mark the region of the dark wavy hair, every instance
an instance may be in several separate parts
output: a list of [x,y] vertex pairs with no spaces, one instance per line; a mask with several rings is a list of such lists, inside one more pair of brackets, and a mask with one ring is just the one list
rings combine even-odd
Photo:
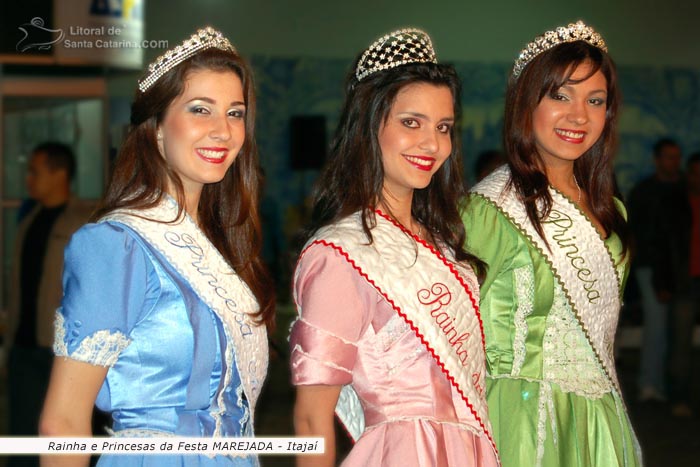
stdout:
[[[601,70],[607,83],[606,120],[602,134],[592,147],[574,162],[574,174],[581,188],[589,197],[592,213],[600,222],[607,233],[615,232],[620,238],[626,252],[629,244],[627,223],[614,202],[615,184],[613,161],[616,144],[616,132],[617,116],[621,96],[618,88],[616,67],[610,56],[602,50],[583,41],[562,43],[535,57],[517,78],[511,78],[506,92],[504,126],[504,146],[512,175],[510,182],[525,205],[528,216],[538,233],[544,238],[541,222],[550,212],[553,201],[548,190],[549,182],[543,170],[543,162],[537,150],[533,126],[533,112],[543,98],[556,92],[565,84],[577,84]],[[578,66],[589,63],[591,67],[588,77],[575,81],[570,78]]]
[[43,153],[46,155],[46,160],[47,166],[53,170],[65,170],[69,181],[74,178],[76,170],[76,164],[74,152],[67,144],[51,141],[39,144],[32,150],[32,154]]
[[157,205],[165,195],[169,180],[175,188],[179,208],[178,217],[182,215],[185,197],[182,182],[178,174],[169,167],[159,151],[156,139],[156,129],[163,120],[169,106],[184,90],[186,79],[191,72],[202,70],[233,71],[241,79],[246,106],[245,119],[245,141],[235,161],[220,182],[204,185],[198,207],[198,219],[203,232],[253,292],[260,306],[259,312],[254,315],[261,323],[272,326],[274,319],[274,295],[269,275],[262,262],[260,255],[262,242],[258,203],[260,173],[254,136],[255,100],[253,77],[248,64],[237,53],[210,48],[195,55],[169,71],[144,93],[137,91],[131,110],[131,126],[114,165],[112,176],[105,195],[93,217],[94,221],[119,208],[144,209]]
[[375,210],[378,202],[383,201],[383,188],[384,173],[378,137],[381,125],[386,122],[399,91],[410,84],[423,83],[447,87],[452,93],[455,123],[450,133],[452,148],[450,156],[433,176],[429,185],[423,189],[415,190],[411,210],[413,216],[423,224],[437,243],[448,246],[458,261],[469,261],[480,272],[484,263],[464,250],[465,230],[458,211],[458,202],[464,193],[459,135],[461,83],[453,66],[441,64],[415,63],[373,73],[359,82],[352,71],[347,78],[345,100],[329,157],[315,189],[311,224],[306,233],[307,239],[323,226],[333,223],[357,211],[362,211],[362,227],[371,245],[372,239],[371,228],[376,225]]

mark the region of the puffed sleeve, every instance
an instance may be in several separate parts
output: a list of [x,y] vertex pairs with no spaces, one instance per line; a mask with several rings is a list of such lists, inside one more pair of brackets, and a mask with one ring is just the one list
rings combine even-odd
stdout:
[[486,342],[487,369],[490,374],[510,374],[513,362],[514,333],[514,318],[518,302],[517,293],[520,276],[531,278],[533,274],[532,262],[525,245],[519,243],[517,231],[494,205],[479,195],[472,194],[462,216],[465,225],[467,238],[466,249],[487,263],[487,272],[480,288],[480,310]]
[[462,219],[465,226],[467,240],[465,245],[465,249],[487,263],[487,272],[481,287],[481,297],[485,295],[496,278],[506,270],[512,269],[512,263],[516,255],[518,240],[516,231],[512,228],[499,210],[482,196],[471,194],[462,212]]
[[377,294],[359,275],[340,253],[328,246],[314,245],[305,251],[298,264],[294,287],[297,299],[299,318],[293,325],[290,338],[292,383],[296,385],[343,385],[352,382],[352,372],[357,356],[357,343],[368,329],[377,301]]
[[65,251],[63,282],[64,295],[61,306],[56,313],[54,351],[56,355],[102,366],[113,366],[119,355],[130,343],[129,335],[147,304],[148,280],[148,267],[153,267],[143,248],[129,231],[121,224],[104,222],[84,226],[73,235]]

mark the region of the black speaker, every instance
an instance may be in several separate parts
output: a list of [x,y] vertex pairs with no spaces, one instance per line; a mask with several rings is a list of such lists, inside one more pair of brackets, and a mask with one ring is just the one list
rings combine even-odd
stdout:
[[327,148],[326,133],[326,120],[325,116],[314,115],[312,116],[293,116],[290,120],[290,161],[292,170],[320,169],[325,161]]

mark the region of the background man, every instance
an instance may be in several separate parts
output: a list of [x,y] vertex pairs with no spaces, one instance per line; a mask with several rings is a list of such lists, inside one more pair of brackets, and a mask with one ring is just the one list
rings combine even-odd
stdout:
[[[54,312],[60,305],[62,294],[63,251],[71,235],[88,220],[90,210],[71,196],[70,183],[76,169],[75,159],[70,147],[59,143],[45,143],[36,147],[30,158],[26,182],[29,195],[36,203],[34,207],[23,219],[18,227],[13,256],[11,284],[9,298],[8,329],[6,339],[9,356],[8,366],[10,435],[36,436],[38,421],[46,391],[53,357],[52,349],[54,330]],[[9,465],[38,465],[38,460],[32,456],[11,457]]]
[[669,307],[677,297],[678,287],[687,273],[687,260],[690,224],[690,209],[681,171],[681,150],[678,144],[670,139],[661,139],[653,147],[655,173],[635,186],[631,192],[628,205],[630,228],[634,238],[634,274],[638,283],[643,314],[643,333],[639,380],[639,401],[653,401],[662,402],[666,400],[666,372],[668,320]]

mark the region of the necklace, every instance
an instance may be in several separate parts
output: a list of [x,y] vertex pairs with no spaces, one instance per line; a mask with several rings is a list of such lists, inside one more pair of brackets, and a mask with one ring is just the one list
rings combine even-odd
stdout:
[[581,195],[582,191],[577,180],[575,175],[573,176],[575,184],[577,188],[578,192],[577,204],[580,204],[581,200]]
[[[417,225],[418,223],[418,228],[417,232],[414,231],[415,227],[411,228],[407,228],[407,229],[411,234],[416,236],[417,237],[422,239],[422,224],[416,221],[415,222]],[[410,222],[413,223],[413,222],[414,221]],[[411,224],[406,224],[409,225]]]

